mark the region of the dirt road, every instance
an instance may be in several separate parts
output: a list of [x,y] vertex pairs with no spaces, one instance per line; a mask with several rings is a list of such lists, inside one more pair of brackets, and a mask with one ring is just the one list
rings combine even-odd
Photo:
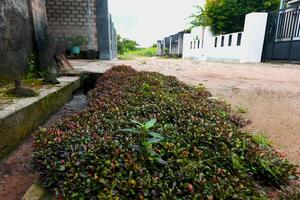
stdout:
[[193,85],[203,83],[214,95],[227,100],[233,105],[233,108],[240,107],[247,108],[246,117],[250,119],[253,123],[248,128],[249,130],[265,134],[270,139],[280,152],[286,154],[289,159],[300,165],[300,65],[276,64],[252,64],[222,63],[202,62],[177,59],[141,58],[133,60],[124,60],[109,62],[103,62],[71,61],[76,67],[92,71],[104,71],[113,65],[122,64],[130,65],[138,70],[155,71],[174,76],[187,83]]

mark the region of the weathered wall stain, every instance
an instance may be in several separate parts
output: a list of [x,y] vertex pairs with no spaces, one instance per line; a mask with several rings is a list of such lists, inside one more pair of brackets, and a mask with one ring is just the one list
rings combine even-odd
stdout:
[[0,74],[11,75],[16,76],[24,73],[25,69],[26,58],[30,53],[32,49],[32,30],[30,14],[29,8],[27,0],[1,0],[0,3],[0,67]]

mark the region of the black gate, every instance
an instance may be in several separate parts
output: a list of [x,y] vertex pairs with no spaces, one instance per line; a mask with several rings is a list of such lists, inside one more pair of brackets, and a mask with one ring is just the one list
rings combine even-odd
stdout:
[[294,7],[292,8],[288,8],[277,11],[278,12],[269,13],[266,31],[265,41],[263,55],[262,61],[266,61],[275,60],[281,61],[300,61],[300,7]]

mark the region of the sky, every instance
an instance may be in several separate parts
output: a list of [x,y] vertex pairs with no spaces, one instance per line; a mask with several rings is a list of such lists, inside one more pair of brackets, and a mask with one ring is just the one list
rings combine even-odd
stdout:
[[137,41],[141,47],[148,47],[160,40],[169,35],[174,34],[189,27],[189,16],[196,11],[195,10],[194,5],[198,5],[204,0],[109,0],[109,7],[117,32],[124,38],[128,38]]

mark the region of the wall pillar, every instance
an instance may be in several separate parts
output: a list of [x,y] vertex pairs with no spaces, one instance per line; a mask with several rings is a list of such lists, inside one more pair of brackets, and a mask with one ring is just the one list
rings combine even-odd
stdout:
[[98,32],[99,52],[99,56],[100,60],[110,60],[112,59],[111,40],[112,42],[111,33],[111,27],[109,11],[108,6],[108,0],[97,0],[97,20]]
[[268,13],[261,13],[255,12],[246,15],[244,30],[242,37],[241,46],[242,44],[242,54],[240,62],[243,63],[260,63],[261,61],[264,43],[266,29],[267,23]]
[[45,0],[31,0],[32,13],[33,17],[33,21],[35,36],[35,41],[36,43],[39,60],[40,65],[42,69],[52,73],[57,73],[56,63],[54,59],[56,47],[54,41],[50,41],[51,38],[49,37],[48,30],[48,22],[46,10],[46,5]]
[[182,56],[183,41],[183,33],[179,33],[178,36],[178,43],[177,54],[178,56]]
[[169,49],[169,55],[172,55],[172,36],[170,36],[170,40]]
[[166,44],[165,43],[165,39],[162,41],[163,43],[162,47],[163,45],[162,53],[163,57],[165,54]]
[[157,56],[162,56],[162,43],[159,39],[157,42]]

